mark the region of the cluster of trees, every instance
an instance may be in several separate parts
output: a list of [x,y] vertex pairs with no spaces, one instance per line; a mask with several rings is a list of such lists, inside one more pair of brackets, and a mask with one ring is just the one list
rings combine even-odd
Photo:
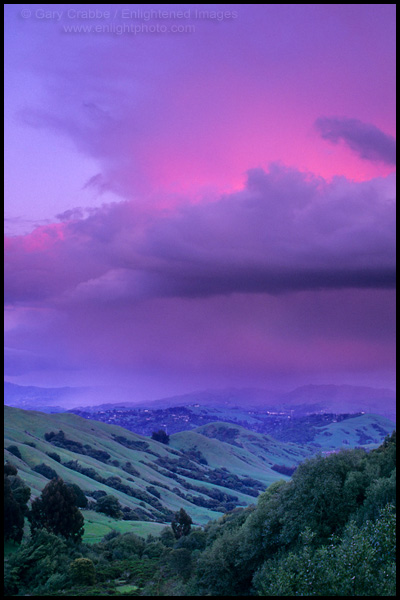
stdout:
[[109,453],[94,448],[88,444],[84,444],[84,445],[77,441],[67,439],[63,431],[59,429],[58,433],[50,432],[44,434],[45,440],[57,446],[71,451],[77,453],[90,456],[102,462],[107,463],[111,457]]
[[395,595],[395,543],[394,539],[396,490],[395,483],[395,455],[396,441],[394,433],[380,448],[367,454],[364,450],[347,450],[329,456],[310,459],[300,465],[290,482],[275,482],[259,497],[257,508],[242,521],[243,513],[233,520],[230,514],[225,525],[223,516],[213,542],[209,544],[198,560],[194,580],[201,595],[374,595]]
[[154,440],[167,445],[169,444],[169,436],[164,430],[160,429],[157,431],[153,431],[151,437]]
[[23,536],[24,518],[28,513],[28,508],[27,504],[30,498],[30,488],[24,484],[21,478],[17,475],[18,471],[14,465],[6,463],[4,466],[4,536],[5,540],[12,540],[17,543],[21,542]]
[[158,458],[154,463],[160,466],[164,469],[163,474],[178,481],[178,475],[184,476],[226,487],[252,496],[257,497],[260,491],[264,489],[264,485],[261,482],[250,477],[240,477],[230,472],[224,467],[204,470],[203,466],[204,462],[200,464],[198,458],[194,460],[193,453],[188,456],[181,456],[177,458],[173,458],[165,456]]
[[50,480],[57,477],[57,472],[52,468],[44,463],[34,466],[32,470],[41,474],[45,477]]
[[[242,504],[236,495],[228,494],[221,490],[198,485],[193,483],[194,479],[229,488],[256,497],[264,486],[258,481],[249,477],[242,478],[229,472],[225,467],[205,470],[194,463],[204,464],[201,452],[194,452],[195,459],[187,456],[175,459],[168,457],[160,457],[154,463],[142,462],[154,470],[180,484],[189,493],[185,493],[176,486],[171,489],[174,493],[184,499],[198,506],[205,507],[218,512],[224,512],[229,511]],[[159,487],[171,488],[163,484],[156,482]],[[196,491],[204,496],[196,496],[191,493]],[[189,481],[179,475],[189,477]],[[193,451],[189,451],[191,457]],[[166,468],[160,468],[159,464]]]
[[15,456],[20,459],[22,459],[22,457],[19,449],[18,446],[14,445],[11,445],[7,447],[7,449],[8,451]]
[[[96,470],[91,467],[85,467],[79,464],[77,460],[72,460],[61,464],[70,469],[83,474],[98,482],[108,486],[146,503],[151,506],[147,515],[146,519],[142,519],[135,511],[130,511],[125,514],[126,520],[130,515],[133,520],[146,520],[152,516],[158,520],[169,522],[171,517],[170,513],[155,496],[154,490],[149,493],[139,489],[130,486],[123,483],[120,477],[116,476],[112,476],[105,478],[99,474]],[[40,464],[33,469],[42,474],[49,479],[57,476],[57,472],[46,464]],[[128,472],[138,473],[130,463],[126,463],[125,468]],[[94,505],[91,508],[97,509]]]
[[293,475],[297,467],[296,466],[288,467],[284,465],[275,464],[270,468],[273,470],[282,474],[289,476]]
[[171,526],[165,527],[159,537],[150,536],[144,540],[131,533],[122,535],[112,531],[99,544],[81,544],[79,529],[73,533],[54,529],[54,522],[38,509],[43,528],[33,528],[33,535],[22,542],[19,550],[8,559],[5,576],[6,595],[118,595],[118,586],[122,583],[132,586],[128,594],[146,596],[298,596],[396,596],[395,581],[396,544],[395,540],[396,464],[396,439],[394,433],[377,449],[368,453],[362,450],[345,450],[328,456],[309,459],[300,465],[289,482],[277,481],[260,495],[256,506],[237,508],[202,528],[193,527],[190,516],[182,509],[174,515]]
[[150,452],[150,445],[146,442],[128,439],[124,436],[116,435],[113,434],[113,439],[117,442],[124,446],[133,450],[144,452]]
[[[157,571],[159,558],[167,546],[171,552],[174,541],[190,534],[192,521],[189,515],[182,509],[173,515],[171,526],[163,532],[164,544],[149,535],[147,542],[133,534],[121,535],[114,531],[106,536],[102,543],[91,546],[82,543],[84,518],[78,508],[80,487],[65,483],[61,478],[52,479],[45,487],[40,497],[33,500],[30,511],[27,506],[30,490],[17,475],[16,467],[8,464],[4,465],[5,486],[5,524],[9,523],[9,528],[5,527],[5,538],[21,543],[25,513],[30,523],[30,535],[5,562],[4,595],[116,595],[115,583],[108,585],[110,578],[119,578],[129,569],[129,575],[136,577],[133,591],[138,588],[137,584],[144,586]],[[118,519],[121,515],[121,506],[115,497],[105,494],[98,498],[99,511]],[[10,519],[17,510],[14,522]],[[100,584],[100,588],[95,587],[96,583]]]

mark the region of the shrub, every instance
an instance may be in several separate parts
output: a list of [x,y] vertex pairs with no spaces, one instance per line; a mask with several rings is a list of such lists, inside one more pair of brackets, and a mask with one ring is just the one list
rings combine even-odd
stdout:
[[36,472],[41,474],[48,479],[58,478],[57,477],[57,472],[49,466],[43,463],[41,463],[33,468],[32,470]]
[[46,454],[51,458],[56,461],[56,462],[61,463],[61,458],[58,453],[52,452],[47,452]]
[[7,447],[7,450],[15,456],[20,459],[22,459],[22,457],[20,451],[18,447],[14,445],[11,445]]
[[116,518],[120,518],[122,515],[122,508],[118,500],[115,496],[110,495],[106,495],[98,499],[96,510],[97,512],[101,512],[111,517]]
[[86,558],[78,558],[70,563],[70,569],[74,582],[78,584],[85,585],[94,585],[96,581],[95,572],[95,568],[93,563],[90,559]]
[[153,431],[152,434],[151,438],[156,441],[160,442],[167,445],[169,444],[169,435],[163,430],[161,429],[157,431]]

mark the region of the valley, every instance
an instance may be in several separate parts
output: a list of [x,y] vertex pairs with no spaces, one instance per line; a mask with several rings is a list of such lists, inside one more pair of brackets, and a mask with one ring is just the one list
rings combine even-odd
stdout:
[[[127,526],[153,533],[163,524],[169,523],[174,512],[183,507],[197,525],[202,525],[237,507],[244,507],[255,503],[258,495],[279,478],[287,480],[301,462],[317,453],[328,454],[341,447],[370,449],[376,447],[396,427],[392,421],[378,415],[311,415],[296,419],[286,415],[266,415],[238,408],[231,411],[231,422],[220,420],[228,417],[226,409],[199,407],[180,407],[150,410],[128,410],[116,409],[80,415],[69,413],[48,414],[5,406],[5,459],[16,466],[20,475],[31,489],[33,499],[38,496],[51,477],[58,476],[68,483],[79,485],[88,500],[88,508],[84,509],[86,538],[90,540],[98,539],[111,526],[104,521],[105,515],[95,511],[97,499],[105,495],[115,495],[122,509],[123,519],[116,522],[118,530]],[[164,427],[170,432],[169,445],[164,444],[129,430],[142,427],[148,437],[152,430]]]
[[[294,595],[293,590],[308,591],[310,563],[320,582],[329,571],[323,594],[339,595],[346,584],[345,595],[353,595],[353,569],[342,574],[342,553],[348,554],[349,543],[370,554],[361,562],[374,573],[375,588],[383,595],[393,595],[394,581],[395,423],[378,414],[351,414],[269,415],[239,408],[229,411],[215,407],[174,407],[144,411],[146,426],[156,430],[163,425],[175,431],[164,437],[165,443],[122,427],[117,422],[137,427],[144,414],[110,407],[101,414],[115,423],[99,421],[96,410],[84,417],[67,411],[50,414],[5,406],[5,482],[14,488],[7,500],[10,507],[24,497],[32,509],[20,525],[21,545],[5,537],[5,585],[6,595],[201,595],[265,595]],[[44,528],[36,531],[31,522],[33,507],[53,484],[75,491],[72,497],[81,520],[81,542],[67,544],[64,538]],[[174,522],[181,511],[191,525],[182,537],[174,534]],[[333,532],[340,535],[332,558],[324,554],[327,538]],[[307,531],[318,540],[315,551],[309,556]],[[297,552],[295,561],[306,559],[297,582],[298,563],[291,564],[293,550]],[[379,543],[388,547],[383,564]],[[363,594],[366,588],[361,582],[355,590]],[[56,500],[53,496],[44,519]],[[357,518],[357,526],[350,520],[353,515]]]

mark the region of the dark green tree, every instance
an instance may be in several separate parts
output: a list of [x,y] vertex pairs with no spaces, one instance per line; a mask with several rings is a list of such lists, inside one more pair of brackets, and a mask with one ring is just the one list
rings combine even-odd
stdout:
[[22,459],[22,457],[19,449],[18,446],[14,445],[11,445],[6,448],[6,449],[15,456],[20,459]]
[[134,533],[120,534],[114,535],[114,537],[110,537],[112,532],[102,540],[107,553],[110,552],[110,556],[114,560],[132,559],[136,557],[141,557],[145,546],[145,541]]
[[80,541],[84,531],[83,525],[85,520],[76,505],[75,494],[73,490],[60,478],[55,478],[48,483],[43,490],[41,496],[32,502],[32,507],[28,517],[31,524],[31,530],[33,534],[43,528],[55,534],[59,534],[74,541]]
[[156,441],[160,442],[167,445],[169,444],[169,435],[163,430],[161,429],[157,431],[153,431],[152,434],[151,438]]
[[20,544],[23,535],[24,517],[19,505],[15,499],[12,491],[10,482],[8,477],[4,477],[4,536],[5,540],[11,539]]
[[50,480],[55,478],[58,476],[56,471],[49,466],[43,463],[40,464],[35,466],[32,470],[43,475],[45,477]]
[[172,521],[171,526],[176,539],[178,539],[184,536],[189,534],[191,529],[192,521],[191,517],[189,516],[183,508],[176,512]]
[[19,595],[41,595],[42,586],[46,586],[46,591],[53,591],[58,592],[69,583],[70,576],[68,572],[67,566],[75,556],[75,548],[68,545],[67,541],[43,529],[20,545],[19,550],[11,555],[5,565],[5,581],[9,589],[4,591],[6,596],[15,593]]
[[6,476],[13,475],[17,475],[17,469],[13,464],[9,463],[5,463],[4,466],[4,475]]
[[159,537],[164,546],[169,547],[173,547],[175,542],[175,536],[171,528],[169,527],[165,527],[161,532]]
[[27,504],[30,498],[31,493],[30,489],[19,476],[11,476],[7,479],[9,479],[11,487],[12,492],[15,499],[19,505],[22,512],[25,517],[28,513],[28,508]]
[[77,484],[73,483],[68,483],[67,485],[72,489],[75,494],[76,500],[76,506],[80,508],[86,508],[88,504],[88,501],[84,493],[80,487]]
[[21,478],[17,476],[17,470],[15,466],[7,463],[4,467],[4,535],[5,539],[11,539],[20,544],[23,536],[24,518],[28,511],[27,503],[30,497],[31,489],[25,485]]
[[72,576],[74,582],[81,585],[94,585],[96,580],[95,573],[95,568],[93,563],[91,559],[85,558],[78,558],[70,563],[70,569]]
[[61,463],[61,458],[59,454],[55,452],[46,452],[47,456],[48,456],[54,460],[59,463]]
[[375,522],[369,521],[359,529],[352,519],[345,527],[342,537],[332,536],[327,544],[322,545],[316,549],[312,548],[314,534],[309,529],[302,533],[301,546],[287,553],[281,552],[274,558],[267,561],[254,577],[253,584],[258,595],[263,596],[373,596],[396,596],[396,519],[393,505],[388,505],[381,512]]
[[205,549],[202,553],[197,563],[196,575],[200,593],[200,595],[226,596],[241,595],[248,595],[249,584],[247,574],[243,572],[242,565],[239,554],[241,537],[240,530],[225,530],[222,535],[215,540],[213,544]]
[[332,533],[340,533],[347,521],[350,514],[362,503],[368,481],[363,475],[366,463],[366,454],[364,450],[343,450],[325,457],[319,456],[308,459],[300,465],[294,474],[283,502],[285,517],[282,522],[282,530],[280,534],[280,543],[294,545],[301,532],[308,526],[316,533],[318,542],[326,541]]
[[184,548],[180,548],[171,550],[166,556],[164,560],[168,569],[172,575],[177,575],[186,581],[190,577],[192,570],[192,558],[190,550]]
[[116,497],[112,495],[106,495],[98,499],[96,507],[96,512],[101,512],[109,516],[114,518],[118,518],[122,517],[122,509],[121,505]]

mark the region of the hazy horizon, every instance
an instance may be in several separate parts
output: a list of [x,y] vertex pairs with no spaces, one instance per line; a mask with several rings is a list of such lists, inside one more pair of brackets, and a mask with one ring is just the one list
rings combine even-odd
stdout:
[[[18,396],[18,392],[24,394],[24,388],[30,389],[31,386],[20,386],[5,380],[4,384],[17,385],[14,398],[11,390],[5,387],[5,405],[14,406],[31,410],[33,406],[61,408],[67,410],[110,405],[117,405],[151,409],[178,406],[187,406],[199,403],[211,406],[252,407],[258,409],[276,407],[283,407],[294,398],[295,404],[309,403],[312,407],[317,402],[326,403],[326,412],[354,413],[360,411],[385,415],[396,421],[395,390],[388,388],[378,388],[361,386],[326,384],[312,384],[286,389],[242,388],[221,388],[189,390],[183,393],[154,397],[137,397],[129,388],[117,387],[55,387],[44,388],[33,386],[34,390],[38,390],[39,396]],[[46,396],[47,389],[51,394]],[[40,396],[41,391],[45,396]]]

